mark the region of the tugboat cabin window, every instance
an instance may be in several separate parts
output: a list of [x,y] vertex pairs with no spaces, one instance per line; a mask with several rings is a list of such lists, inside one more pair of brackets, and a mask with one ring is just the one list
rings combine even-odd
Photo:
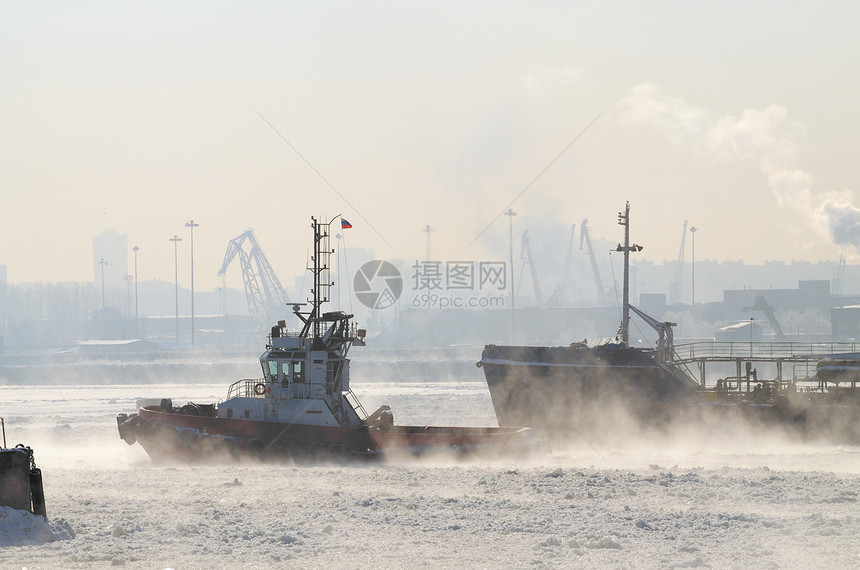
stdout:
[[276,382],[278,375],[278,362],[271,360],[267,362],[268,368],[267,374],[269,378],[268,378],[270,382]]
[[303,365],[303,361],[295,361],[292,363],[293,373],[293,381],[296,383],[305,383],[305,377]]
[[[289,381],[289,375],[290,367],[289,363],[284,363],[282,367],[282,374],[281,379],[282,387],[287,388]],[[281,365],[281,363],[278,364]]]

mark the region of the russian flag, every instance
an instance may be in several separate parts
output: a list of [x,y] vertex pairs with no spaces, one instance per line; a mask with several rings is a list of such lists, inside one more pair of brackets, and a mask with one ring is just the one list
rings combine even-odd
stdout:
[[348,229],[352,228],[352,224],[345,219],[342,218],[341,221],[341,225],[342,229]]

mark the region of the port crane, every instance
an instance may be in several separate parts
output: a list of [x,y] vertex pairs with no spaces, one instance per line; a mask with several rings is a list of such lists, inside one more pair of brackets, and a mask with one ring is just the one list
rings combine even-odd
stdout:
[[599,302],[603,305],[609,304],[610,300],[600,276],[598,267],[592,246],[587,225],[587,218],[580,223],[580,250],[585,246],[590,259],[592,274],[597,291]]
[[527,229],[522,233],[522,240],[521,244],[522,252],[521,257],[524,257],[526,262],[529,266],[536,302],[539,307],[544,305],[544,300],[539,282],[537,271],[532,254],[530,244],[530,240]]
[[838,262],[836,276],[833,282],[833,289],[832,293],[836,295],[841,295],[842,293],[845,269],[846,263],[845,250],[844,247]]
[[576,225],[572,223],[569,244],[566,257],[564,273],[561,288],[561,293],[562,297],[566,298],[569,281],[569,277],[575,238],[575,229]]
[[681,296],[684,268],[685,247],[687,231],[688,220],[683,221],[682,237],[678,259],[675,270],[674,278],[670,286],[670,302],[674,304],[681,302],[680,296]]
[[[562,281],[549,297],[545,297],[539,279],[537,268],[532,254],[531,245],[531,240],[527,229],[522,233],[521,249],[521,259],[524,260],[523,269],[524,271],[525,265],[529,266],[531,278],[537,306],[542,307],[555,307],[564,305],[567,301],[567,294],[570,270],[575,237],[575,224],[571,226],[571,234],[565,264],[564,274],[562,276]],[[521,287],[522,277],[522,270],[519,281]]]
[[785,340],[784,332],[774,313],[774,307],[769,304],[763,295],[758,295],[755,300],[754,304],[751,306],[742,308],[745,311],[760,311],[764,312],[776,336],[777,341],[781,341]]
[[546,305],[553,307],[562,306],[568,303],[568,297],[569,279],[575,240],[575,231],[576,225],[572,223],[570,231],[570,238],[566,256],[564,272],[562,276],[562,280],[560,284],[546,302]]
[[285,307],[291,303],[286,293],[254,236],[253,229],[249,229],[230,241],[218,276],[223,276],[231,262],[238,254],[242,272],[245,291],[250,315],[255,317],[261,330],[268,330],[271,325],[282,319],[289,313]]

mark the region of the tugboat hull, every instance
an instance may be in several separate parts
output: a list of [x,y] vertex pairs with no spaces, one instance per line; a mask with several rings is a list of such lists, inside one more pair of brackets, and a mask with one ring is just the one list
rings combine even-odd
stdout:
[[140,408],[138,415],[118,416],[118,427],[121,437],[129,444],[139,443],[153,460],[184,460],[199,461],[243,457],[271,458],[344,457],[350,455],[369,455],[398,452],[417,455],[434,450],[456,450],[462,453],[491,451],[529,453],[540,447],[531,430],[526,428],[403,426],[345,428],[195,416],[161,410],[158,405]]
[[139,443],[153,459],[186,459],[199,460],[227,452],[231,455],[258,455],[265,452],[272,454],[293,454],[309,451],[312,446],[328,450],[367,450],[370,444],[369,436],[359,430],[328,426],[319,426],[196,416],[164,411],[158,406],[141,407],[137,415],[126,418],[118,416],[118,427],[121,436],[128,444]]

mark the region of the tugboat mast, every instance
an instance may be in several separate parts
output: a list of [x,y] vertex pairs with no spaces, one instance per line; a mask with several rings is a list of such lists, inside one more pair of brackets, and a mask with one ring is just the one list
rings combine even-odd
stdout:
[[313,339],[319,339],[322,334],[321,306],[329,300],[330,289],[332,285],[330,274],[330,259],[332,251],[330,247],[330,236],[329,231],[330,223],[322,223],[312,217],[312,226],[314,233],[314,253],[311,259],[314,284],[312,291],[311,310],[305,322],[301,335],[306,338],[312,326]]
[[618,244],[616,251],[624,253],[623,280],[622,319],[619,331],[622,346],[627,347],[629,338],[629,322],[630,318],[629,313],[630,309],[629,300],[629,252],[634,251],[639,252],[644,248],[636,244],[630,245],[629,226],[629,213],[630,207],[629,202],[626,202],[625,211],[618,213],[618,224],[624,226],[624,245]]

